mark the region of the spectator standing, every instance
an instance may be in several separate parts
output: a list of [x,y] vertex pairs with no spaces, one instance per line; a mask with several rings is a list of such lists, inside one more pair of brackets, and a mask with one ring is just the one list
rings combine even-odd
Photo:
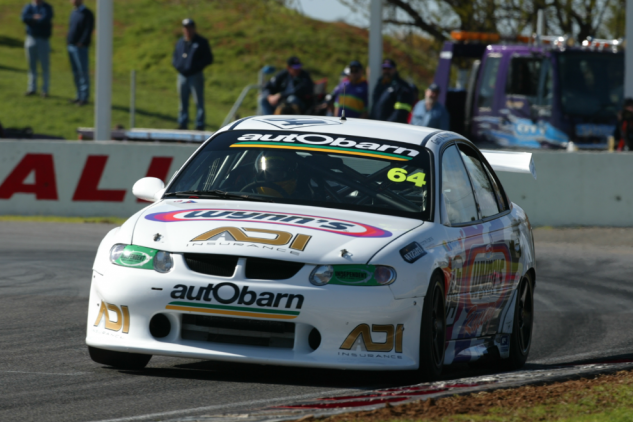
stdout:
[[76,98],[71,101],[79,106],[88,104],[90,86],[89,81],[88,52],[94,27],[94,14],[83,4],[83,0],[70,0],[75,9],[70,16],[69,30],[67,37],[67,48],[76,88]]
[[39,61],[42,72],[42,89],[41,96],[44,98],[48,97],[50,76],[49,69],[50,44],[49,40],[52,33],[52,20],[54,13],[52,6],[42,0],[34,0],[23,8],[21,17],[26,26],[26,33],[25,48],[27,60],[29,68],[28,75],[28,86],[25,95],[28,96],[34,95],[37,91],[37,65]]
[[449,130],[450,122],[450,117],[445,107],[437,101],[440,91],[438,84],[433,83],[425,90],[425,100],[417,103],[413,110],[411,124],[444,130]]
[[408,115],[411,111],[412,107],[413,97],[409,84],[400,78],[397,71],[396,63],[390,59],[384,59],[382,66],[382,75],[375,86],[372,97],[373,101],[372,109],[370,115],[370,119],[404,123],[407,123]]
[[304,114],[312,102],[314,91],[314,84],[308,72],[304,70],[301,62],[298,58],[293,56],[287,60],[287,68],[271,78],[269,82],[265,85],[260,100],[260,104],[264,115],[274,114],[276,108],[284,104],[294,104],[299,110],[301,114]]
[[626,98],[624,101],[623,109],[618,115],[618,121],[614,133],[614,138],[617,143],[617,151],[633,151],[633,98]]
[[177,82],[179,97],[178,129],[186,130],[189,122],[189,100],[192,93],[197,109],[195,128],[200,131],[205,129],[204,77],[203,72],[204,68],[213,63],[213,55],[207,39],[197,34],[195,22],[191,19],[182,20],[183,36],[177,43],[173,55],[172,64],[178,72]]
[[357,61],[351,61],[347,69],[347,76],[339,84],[332,93],[334,100],[334,115],[340,117],[345,109],[345,117],[362,118],[367,118],[368,88],[368,84],[362,73],[362,65]]

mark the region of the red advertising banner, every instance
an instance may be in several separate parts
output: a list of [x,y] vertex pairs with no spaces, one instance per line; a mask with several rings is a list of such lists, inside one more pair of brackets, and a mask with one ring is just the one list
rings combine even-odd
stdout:
[[156,177],[166,182],[194,151],[197,146],[185,145],[146,144],[126,144],[110,142],[1,141],[0,146],[0,215],[52,215],[75,216],[114,216],[127,217],[149,203],[134,198],[130,188],[141,177]]

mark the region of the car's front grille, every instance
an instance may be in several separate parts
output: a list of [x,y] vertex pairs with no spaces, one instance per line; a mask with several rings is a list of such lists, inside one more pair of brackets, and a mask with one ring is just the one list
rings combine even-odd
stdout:
[[194,340],[229,344],[292,349],[294,345],[295,329],[295,323],[224,317],[208,316],[185,314],[182,318],[182,326],[181,337],[186,340]]
[[204,254],[190,253],[185,253],[184,257],[188,267],[193,271],[210,275],[226,277],[231,277],[234,273],[239,257],[227,255]]
[[247,258],[246,263],[245,276],[249,279],[281,280],[291,278],[299,272],[304,264],[295,262],[257,258]]
[[[295,262],[250,257],[246,259],[245,278],[250,279],[273,280],[282,280],[292,278],[303,268],[304,264]],[[185,253],[184,258],[187,265],[192,271],[209,275],[225,277],[229,277],[233,276],[239,257],[235,256],[210,254]]]

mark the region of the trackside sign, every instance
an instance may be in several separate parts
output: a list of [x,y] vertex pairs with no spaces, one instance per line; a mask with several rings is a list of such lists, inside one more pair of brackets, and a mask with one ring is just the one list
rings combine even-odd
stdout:
[[113,216],[128,217],[148,204],[134,198],[131,189],[134,183],[142,177],[156,177],[165,181],[180,167],[193,152],[197,146],[182,145],[124,144],[113,142],[100,142],[0,141],[0,215],[48,215],[71,216]]

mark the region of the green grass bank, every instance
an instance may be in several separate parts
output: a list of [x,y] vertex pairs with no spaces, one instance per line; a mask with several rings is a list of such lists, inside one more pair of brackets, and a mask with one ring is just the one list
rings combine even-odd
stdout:
[[[273,1],[249,0],[235,1],[219,0],[116,0],[114,7],[114,31],[112,124],[129,127],[130,71],[137,70],[136,107],[136,127],[175,128],[178,105],[176,86],[176,73],[170,64],[173,48],[181,33],[180,21],[186,16],[196,20],[199,33],[210,40],[216,62],[205,70],[205,98],[208,130],[217,129],[244,86],[257,82],[257,73],[264,64],[284,68],[286,57],[298,55],[315,80],[325,77],[329,78],[328,89],[333,89],[343,68],[352,58],[367,63],[368,34],[366,30],[341,23],[327,23],[310,19]],[[90,48],[91,104],[82,108],[69,104],[75,92],[65,41],[71,6],[68,0],[47,0],[55,9],[53,24],[50,97],[44,100],[38,96],[24,97],[27,86],[27,66],[23,45],[26,32],[19,16],[26,1],[0,0],[0,122],[6,127],[32,127],[35,132],[77,140],[76,127],[94,125],[94,107],[95,41]],[[409,77],[422,88],[431,79],[437,59],[436,53],[430,52],[430,42],[410,35],[401,39],[385,37],[385,55],[396,60],[404,77]],[[256,99],[253,91],[239,112],[241,116],[255,114]],[[96,11],[96,0],[86,0],[86,6]]]

